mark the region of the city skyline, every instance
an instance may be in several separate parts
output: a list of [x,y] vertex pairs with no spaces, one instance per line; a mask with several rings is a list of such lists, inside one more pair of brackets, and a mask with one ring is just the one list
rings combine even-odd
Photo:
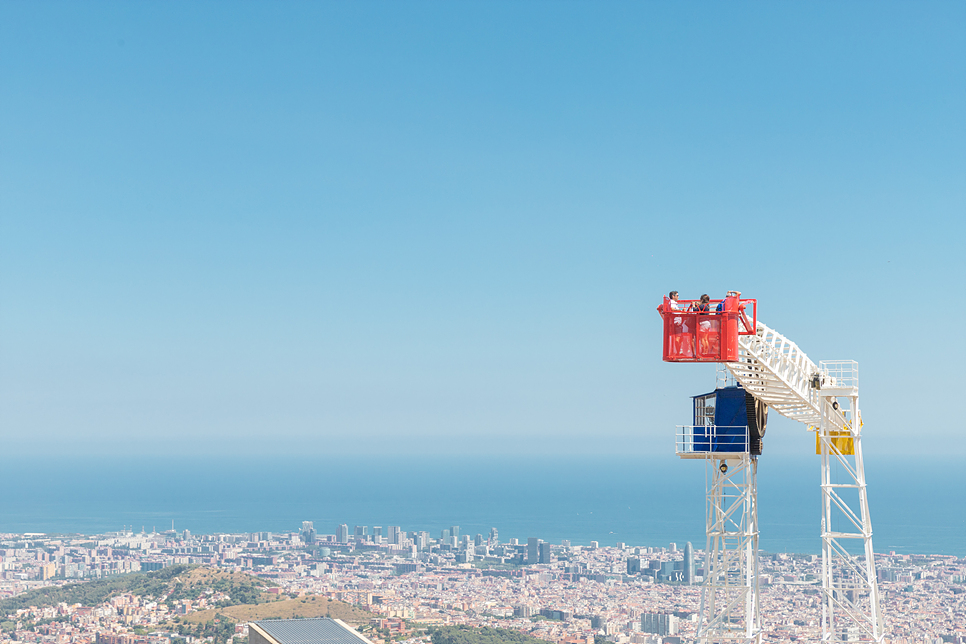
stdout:
[[[88,536],[0,534],[4,570],[0,572],[0,592],[18,594],[76,580],[117,580],[136,572],[158,575],[171,568],[179,580],[201,582],[194,593],[160,601],[141,592],[120,594],[96,605],[23,606],[16,614],[20,624],[0,631],[0,639],[32,638],[38,623],[45,638],[59,637],[80,644],[173,644],[188,634],[175,626],[192,615],[225,620],[239,588],[250,594],[255,579],[264,593],[304,612],[319,597],[366,609],[365,619],[413,644],[426,641],[417,630],[428,625],[458,624],[516,629],[557,644],[589,644],[599,636],[615,644],[671,644],[667,637],[694,635],[699,587],[684,582],[689,548],[672,543],[657,547],[606,545],[587,547],[553,544],[548,561],[520,561],[531,543],[486,545],[478,561],[465,561],[439,537],[420,550],[361,538],[340,551],[330,534],[313,544],[304,543],[301,535],[315,526],[306,520],[299,528],[285,532],[197,535],[187,531],[145,535],[127,531]],[[958,642],[966,635],[957,617],[964,609],[962,586],[966,581],[966,559],[951,556],[876,554],[885,607],[889,615],[889,641],[898,644],[940,640]],[[761,556],[764,636],[779,642],[813,638],[819,633],[817,591],[822,558],[812,555],[778,553]],[[244,638],[244,625],[238,622],[231,637]],[[697,548],[696,572],[701,574],[701,548]],[[130,638],[109,642],[103,637]]]

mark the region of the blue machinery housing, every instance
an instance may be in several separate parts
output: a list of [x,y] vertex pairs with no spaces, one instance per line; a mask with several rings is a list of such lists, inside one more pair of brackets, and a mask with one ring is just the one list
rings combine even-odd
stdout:
[[693,397],[694,414],[693,431],[690,451],[697,453],[748,453],[760,456],[766,418],[765,408],[752,396],[739,386],[728,387],[719,388],[712,392]]

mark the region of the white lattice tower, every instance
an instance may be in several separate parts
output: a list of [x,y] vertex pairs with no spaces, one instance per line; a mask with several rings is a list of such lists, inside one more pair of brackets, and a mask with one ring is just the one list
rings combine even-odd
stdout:
[[743,387],[778,413],[806,424],[817,436],[817,450],[821,455],[822,464],[823,620],[823,641],[862,641],[883,642],[884,632],[872,544],[872,533],[861,448],[861,416],[859,411],[857,365],[851,361],[814,364],[793,342],[758,321],[756,335],[739,336],[739,360],[726,365]]
[[756,478],[757,470],[757,458],[748,454],[729,454],[727,459],[710,456],[706,459],[709,477],[706,510],[706,574],[701,596],[697,640],[703,644],[724,643],[761,644],[761,623],[758,578],[758,535]]

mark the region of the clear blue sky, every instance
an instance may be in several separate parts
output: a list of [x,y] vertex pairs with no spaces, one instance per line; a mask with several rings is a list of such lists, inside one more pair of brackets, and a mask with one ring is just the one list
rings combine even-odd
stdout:
[[[860,361],[867,454],[966,453],[963,415],[966,263],[966,4],[921,2],[677,3],[666,2],[4,3],[0,3],[0,414],[5,454],[325,454],[366,452],[668,454],[675,425],[689,421],[689,396],[713,388],[713,368],[661,363],[657,303],[671,287],[688,296],[738,289],[759,300],[762,320],[797,341],[814,360],[850,358]],[[791,423],[774,422],[768,443],[776,452],[807,453],[809,435]]]

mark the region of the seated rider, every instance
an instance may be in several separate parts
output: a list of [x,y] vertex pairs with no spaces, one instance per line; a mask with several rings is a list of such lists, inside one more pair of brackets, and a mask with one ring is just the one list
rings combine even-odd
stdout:
[[[716,349],[716,341],[714,342],[709,338],[709,334],[717,330],[717,322],[707,318],[699,319],[699,348],[700,354],[710,354]],[[710,297],[706,294],[702,294],[698,303],[694,305],[693,310],[699,313],[710,314]]]
[[[693,357],[692,338],[687,335],[691,332],[688,326],[687,321],[684,316],[674,316],[672,320],[674,338],[672,340],[672,351],[677,355],[689,358]],[[671,311],[679,311],[683,312],[689,309],[678,302],[678,291],[670,291],[668,295],[668,306]]]
[[669,302],[669,308],[672,310],[683,310],[682,305],[678,303],[678,291],[670,291],[668,296]]
[[721,301],[716,307],[716,311],[720,312],[725,310],[725,304],[728,298],[736,298],[740,297],[741,292],[731,290],[726,293],[726,298]]

